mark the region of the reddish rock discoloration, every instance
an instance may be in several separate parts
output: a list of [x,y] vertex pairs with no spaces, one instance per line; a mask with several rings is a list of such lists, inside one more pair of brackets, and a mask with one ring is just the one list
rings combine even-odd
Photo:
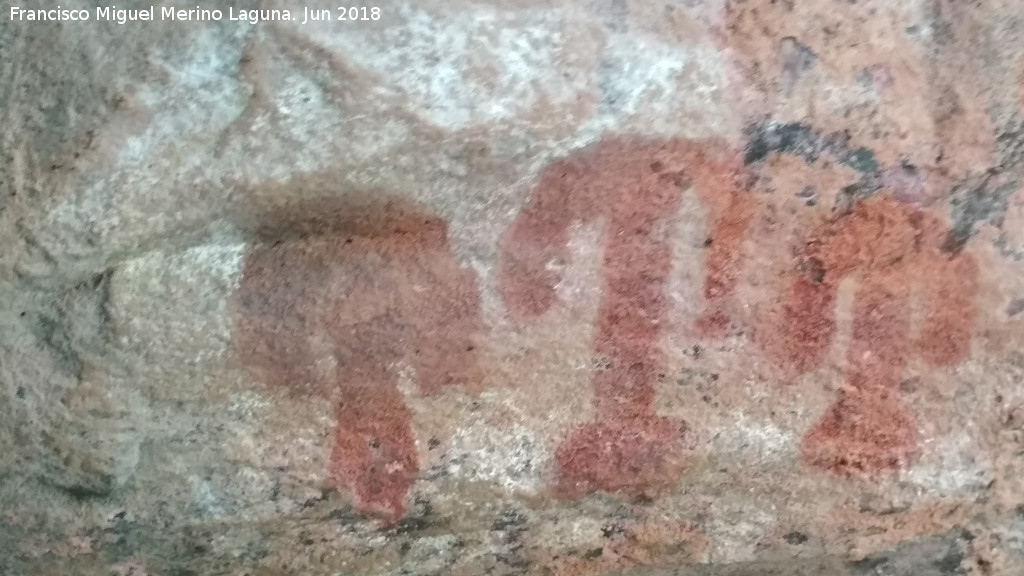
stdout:
[[[404,515],[404,499],[417,476],[419,465],[408,410],[396,385],[396,364],[404,362],[411,366],[420,391],[434,395],[447,385],[470,383],[480,379],[474,353],[479,317],[476,277],[457,263],[447,246],[445,222],[413,207],[393,202],[328,210],[320,206],[310,207],[306,217],[290,218],[288,213],[276,215],[277,226],[267,226],[263,234],[271,236],[248,252],[237,296],[235,346],[242,362],[267,384],[302,394],[333,399],[337,421],[327,475],[334,484],[349,488],[358,509],[394,521]],[[298,236],[270,239],[287,230]]]
[[[885,195],[856,203],[850,213],[837,216],[810,233],[805,240],[798,267],[790,281],[778,323],[762,331],[759,340],[779,363],[800,372],[821,364],[835,330],[834,311],[839,284],[849,276],[856,282],[851,340],[847,352],[846,385],[835,403],[805,437],[801,451],[809,464],[839,473],[874,473],[903,466],[913,458],[917,449],[915,425],[899,398],[899,385],[905,365],[913,354],[934,365],[953,365],[967,356],[974,324],[974,297],[977,287],[977,269],[973,258],[965,253],[951,254],[944,250],[947,227],[937,218]],[[912,319],[912,304],[916,297],[924,311],[919,321]],[[914,325],[919,323],[916,338],[911,334]]]
[[736,282],[742,242],[752,208],[743,192],[745,181],[739,157],[721,144],[678,140],[653,142],[608,138],[552,165],[540,176],[528,204],[501,241],[499,288],[511,311],[521,318],[539,315],[555,304],[558,276],[547,267],[554,260],[568,258],[569,226],[575,222],[604,221],[603,297],[598,314],[594,351],[600,366],[593,375],[596,421],[573,431],[556,452],[562,491],[572,496],[595,490],[636,492],[671,480],[681,464],[683,423],[655,416],[653,409],[654,386],[662,361],[656,348],[669,307],[664,288],[672,265],[668,237],[685,189],[692,185],[711,209],[713,217],[706,261],[705,310],[697,325],[707,335],[720,335],[729,324],[725,308]]

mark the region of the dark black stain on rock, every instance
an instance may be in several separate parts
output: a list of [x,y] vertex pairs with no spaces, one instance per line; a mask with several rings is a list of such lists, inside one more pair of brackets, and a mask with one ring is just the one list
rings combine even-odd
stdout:
[[749,165],[761,162],[774,152],[798,156],[808,163],[812,163],[824,156],[866,175],[877,175],[878,164],[873,151],[863,147],[853,148],[849,145],[850,136],[845,133],[822,134],[805,124],[794,122],[780,124],[769,119],[748,126],[745,132],[747,139],[744,157],[745,164]]
[[358,513],[350,506],[342,506],[332,510],[323,517],[323,519],[339,523],[344,526],[350,529],[350,531],[355,531],[357,525],[365,520],[363,516]]
[[1019,188],[1019,175],[1024,169],[1024,119],[1015,119],[997,129],[995,141],[996,164],[983,172],[968,175],[955,185],[950,193],[953,222],[953,226],[946,243],[947,252],[958,252],[972,235],[977,224],[985,221],[1000,227],[1010,198]]
[[447,521],[435,517],[432,505],[429,500],[418,495],[414,501],[413,509],[400,521],[398,522],[392,530],[395,535],[415,534],[435,527],[442,528],[447,525]]
[[799,545],[803,544],[809,540],[808,536],[798,531],[794,531],[788,533],[783,537],[786,542],[792,545]]
[[764,161],[770,153],[775,152],[798,155],[808,162],[815,162],[820,154],[819,137],[808,127],[799,123],[793,123],[779,124],[771,121],[767,121],[749,126],[746,131],[747,141],[744,158],[744,163],[748,165]]
[[[761,164],[772,153],[788,154],[799,157],[806,163],[810,164],[824,158],[850,168],[860,174],[858,181],[841,189],[832,211],[842,214],[846,212],[856,200],[871,197],[882,187],[880,169],[876,156],[870,149],[863,147],[851,147],[849,133],[822,134],[805,124],[794,122],[781,124],[768,119],[749,125],[745,131],[747,142],[744,157],[745,165]],[[812,199],[807,201],[810,206],[817,202]]]
[[874,153],[866,148],[862,147],[852,151],[840,160],[841,163],[863,174],[874,174],[878,172],[878,164]]
[[62,485],[56,486],[64,492],[76,500],[83,501],[108,496],[113,490],[115,482],[113,475],[98,475],[95,482],[89,483],[84,482],[66,486]]
[[621,525],[614,523],[610,524],[607,524],[601,528],[602,533],[603,537],[608,539],[625,534],[626,530]]
[[993,186],[995,172],[991,171],[980,177],[971,177],[954,187],[950,201],[953,223],[944,247],[945,251],[954,254],[960,251],[973,234],[976,224],[987,221],[995,223],[1001,220],[1006,210],[1009,198],[1017,188],[1015,183]]
[[407,516],[400,521],[396,526],[394,530],[395,533],[400,535],[420,532],[425,530],[431,526],[430,522],[427,518],[416,516]]
[[499,514],[492,524],[491,530],[501,531],[520,530],[527,522],[527,517],[522,513],[511,508],[505,508]]

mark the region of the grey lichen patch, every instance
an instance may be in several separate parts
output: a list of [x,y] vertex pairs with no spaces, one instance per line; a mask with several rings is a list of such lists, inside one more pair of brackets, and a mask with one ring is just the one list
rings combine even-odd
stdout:
[[996,169],[979,176],[969,177],[955,187],[951,194],[951,202],[953,225],[947,239],[945,249],[953,254],[961,250],[973,234],[975,226],[982,222],[998,222],[1006,211],[1008,200],[1017,189],[1016,182],[1000,183]]
[[40,462],[39,478],[41,482],[59,489],[72,498],[78,500],[109,496],[123,481],[118,454],[104,447],[103,433],[90,430],[81,422],[69,422],[63,426],[56,423],[41,431],[39,445],[41,454],[36,455]]
[[16,300],[16,309],[6,311],[14,320],[0,337],[0,345],[7,351],[0,360],[0,381],[7,392],[3,400],[9,407],[0,430],[0,444],[9,446],[10,474],[21,479],[36,481],[40,490],[56,488],[67,497],[77,500],[110,495],[131,473],[135,464],[133,442],[123,426],[124,411],[120,399],[105,388],[111,374],[117,371],[118,362],[110,353],[111,338],[108,305],[109,273],[103,273],[67,290]]
[[39,345],[48,351],[63,370],[77,381],[82,380],[85,367],[85,357],[101,358],[110,342],[110,322],[108,309],[110,273],[104,272],[73,288],[57,299],[53,306],[39,311],[30,317],[27,313],[22,317],[37,339]]
[[936,536],[922,538],[903,543],[892,550],[873,554],[865,558],[847,563],[848,572],[853,576],[872,576],[878,574],[884,574],[926,576],[948,576],[964,574],[963,565],[966,555],[964,551],[965,545],[959,530]]
[[31,328],[41,344],[49,349],[55,354],[58,364],[67,372],[71,374],[77,379],[81,377],[83,367],[81,359],[73,348],[67,333],[59,320],[45,314],[40,314],[32,324]]
[[1016,119],[997,129],[995,138],[996,158],[995,164],[982,172],[968,175],[955,184],[950,194],[950,202],[952,210],[953,226],[947,241],[947,249],[952,252],[959,251],[971,237],[977,224],[984,222],[1000,225],[1008,207],[1009,199],[1019,188],[1019,175],[1024,166],[1024,120]]

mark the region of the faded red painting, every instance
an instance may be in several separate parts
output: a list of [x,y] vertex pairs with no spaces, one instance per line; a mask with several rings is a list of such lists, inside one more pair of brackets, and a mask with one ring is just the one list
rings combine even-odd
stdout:
[[264,230],[264,239],[247,253],[235,305],[235,348],[242,363],[265,384],[333,402],[336,420],[328,474],[334,484],[350,491],[357,509],[394,522],[404,515],[406,496],[420,471],[408,408],[396,384],[401,364],[409,366],[420,392],[430,395],[447,386],[479,381],[474,339],[480,329],[476,275],[459,265],[449,249],[444,220],[400,202],[374,202],[332,210],[317,205],[298,211],[296,217],[278,215],[278,230]]
[[555,305],[558,276],[547,267],[555,259],[567,259],[571,224],[603,222],[602,294],[593,346],[596,368],[592,375],[596,420],[571,432],[556,452],[560,490],[567,495],[579,495],[595,490],[636,492],[674,480],[683,461],[685,423],[657,416],[653,408],[656,378],[664,365],[657,346],[670,307],[664,289],[672,267],[670,237],[684,191],[692,185],[713,214],[705,262],[704,311],[697,324],[708,335],[722,335],[729,325],[725,306],[736,284],[743,238],[753,209],[744,191],[746,181],[740,157],[721,143],[680,140],[654,141],[607,138],[549,166],[539,178],[524,209],[501,240],[499,288],[511,312],[521,319],[540,315]]
[[[851,339],[846,353],[845,382],[834,404],[806,435],[801,446],[803,458],[813,466],[843,474],[869,474],[902,467],[914,459],[918,445],[916,426],[900,398],[900,385],[907,362],[914,356],[939,367],[958,363],[968,355],[974,323],[978,271],[974,259],[965,252],[947,250],[948,228],[940,219],[920,209],[883,195],[856,202],[849,212],[835,216],[809,232],[801,241],[797,268],[790,277],[778,318],[760,332],[758,340],[780,364],[799,372],[821,365],[836,330],[835,309],[839,284],[848,277],[854,282]],[[911,311],[920,309],[916,319]]]

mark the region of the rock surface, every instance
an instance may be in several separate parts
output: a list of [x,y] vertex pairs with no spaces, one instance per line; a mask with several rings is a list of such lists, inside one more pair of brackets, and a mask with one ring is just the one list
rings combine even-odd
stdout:
[[0,19],[0,576],[12,575],[711,575],[1010,575],[1024,573],[1024,98],[1024,4],[1011,0],[751,0],[389,1],[368,20],[309,21],[300,4],[238,0],[231,10],[288,10],[298,21],[236,21],[163,21],[129,21],[101,21],[95,3],[68,1],[93,15],[89,22]]

